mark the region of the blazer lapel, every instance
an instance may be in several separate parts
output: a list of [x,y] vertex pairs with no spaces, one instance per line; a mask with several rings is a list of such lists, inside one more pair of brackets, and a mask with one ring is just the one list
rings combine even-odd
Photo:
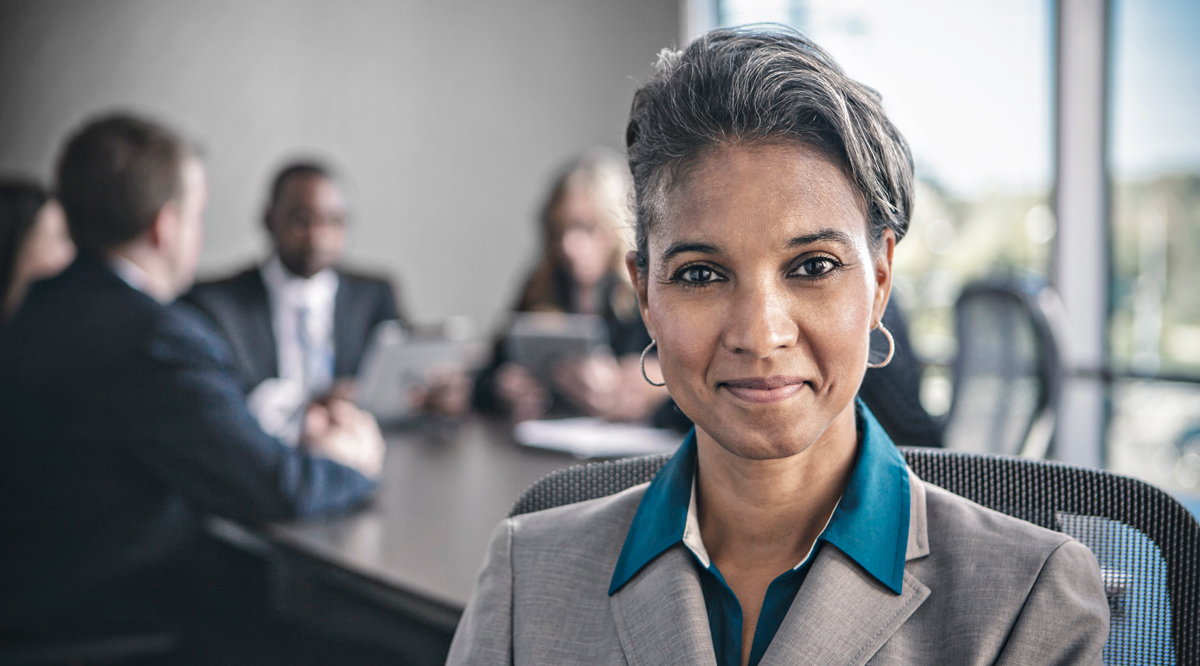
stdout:
[[[354,306],[354,291],[349,280],[339,272],[338,288],[335,293],[332,331],[334,350],[334,369],[335,377],[352,376],[357,368],[346,367],[349,359],[360,357],[362,352],[361,348],[356,355],[354,347],[355,332],[347,329],[351,323],[361,318],[349,314]],[[365,335],[358,336],[365,339]]]
[[651,666],[716,664],[706,609],[696,569],[690,560],[691,556],[682,545],[676,545],[655,559],[609,599],[621,645],[630,666]]
[[270,301],[260,270],[256,269],[247,273],[245,306],[241,314],[245,319],[245,338],[250,348],[246,350],[249,357],[248,361],[256,370],[255,384],[269,378],[277,377],[279,373],[276,342],[272,318]]
[[928,539],[926,505],[924,482],[910,470],[908,470],[910,485],[910,515],[909,540],[906,549],[906,561],[910,561],[927,556],[930,552]]
[[[904,573],[902,594],[896,595],[881,585],[836,547],[826,544],[821,550],[782,624],[760,662],[761,666],[778,666],[797,663],[848,666],[865,664],[903,624],[930,594],[930,589],[908,571]],[[928,555],[924,490],[920,480],[910,472],[910,523],[906,562]]]

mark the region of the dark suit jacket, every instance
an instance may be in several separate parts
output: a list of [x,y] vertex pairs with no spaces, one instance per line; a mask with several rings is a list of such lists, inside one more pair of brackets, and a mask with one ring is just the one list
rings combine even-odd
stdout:
[[101,605],[154,606],[180,587],[180,578],[195,573],[197,544],[202,541],[201,515],[209,512],[247,521],[264,521],[317,515],[355,505],[367,495],[373,484],[356,470],[292,449],[263,432],[245,406],[226,345],[208,324],[184,305],[165,306],[127,285],[100,259],[82,254],[62,275],[34,286],[19,313],[0,332],[0,630],[40,624],[96,601]]
[[[232,349],[243,391],[248,392],[264,380],[279,376],[276,346],[267,291],[258,267],[252,267],[226,279],[198,284],[182,299],[198,308],[216,323]],[[339,283],[335,299],[333,332],[334,342],[334,377],[355,377],[374,328],[382,321],[400,319],[394,290],[386,280],[347,273],[338,270]]]

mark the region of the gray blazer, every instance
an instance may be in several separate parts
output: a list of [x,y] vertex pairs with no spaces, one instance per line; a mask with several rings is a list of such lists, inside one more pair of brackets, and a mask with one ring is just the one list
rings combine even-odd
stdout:
[[[1097,562],[1089,549],[1070,537],[994,512],[919,479],[911,474],[911,519],[902,594],[897,596],[879,584],[834,546],[823,547],[762,661],[763,666],[790,664],[1098,664],[1109,629],[1109,614]],[[645,666],[716,664],[697,570],[682,543],[668,549],[610,598],[607,593],[617,559],[647,483],[611,496],[506,519],[496,527],[478,583],[451,646],[448,664],[624,664]]]

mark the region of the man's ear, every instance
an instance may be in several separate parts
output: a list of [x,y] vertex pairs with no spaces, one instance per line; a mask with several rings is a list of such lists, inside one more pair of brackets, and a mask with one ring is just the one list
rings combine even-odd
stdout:
[[631,250],[626,254],[625,262],[628,273],[637,298],[639,310],[645,325],[652,339],[655,338],[653,323],[650,316],[648,306],[648,276],[642,275],[637,264],[637,252]]
[[274,209],[272,204],[269,204],[263,209],[262,220],[263,227],[270,236],[274,236],[273,227],[273,217]]
[[888,228],[883,231],[881,242],[883,246],[875,258],[875,278],[876,286],[872,321],[877,323],[881,321],[889,299],[893,274],[893,258],[896,241],[895,235],[892,229]]
[[159,208],[147,232],[147,239],[156,250],[174,247],[181,232],[182,221],[179,202],[172,199]]

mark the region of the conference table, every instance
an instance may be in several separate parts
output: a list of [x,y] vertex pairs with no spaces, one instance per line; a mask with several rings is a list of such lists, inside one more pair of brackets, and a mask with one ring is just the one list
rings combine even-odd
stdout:
[[280,614],[349,639],[397,651],[407,663],[443,663],[453,632],[472,591],[492,531],[526,487],[550,472],[585,462],[567,454],[525,447],[515,442],[507,425],[478,418],[449,429],[424,428],[386,433],[387,451],[380,487],[371,502],[355,512],[318,521],[272,524],[246,530],[241,543],[261,551],[272,561],[274,602]]

